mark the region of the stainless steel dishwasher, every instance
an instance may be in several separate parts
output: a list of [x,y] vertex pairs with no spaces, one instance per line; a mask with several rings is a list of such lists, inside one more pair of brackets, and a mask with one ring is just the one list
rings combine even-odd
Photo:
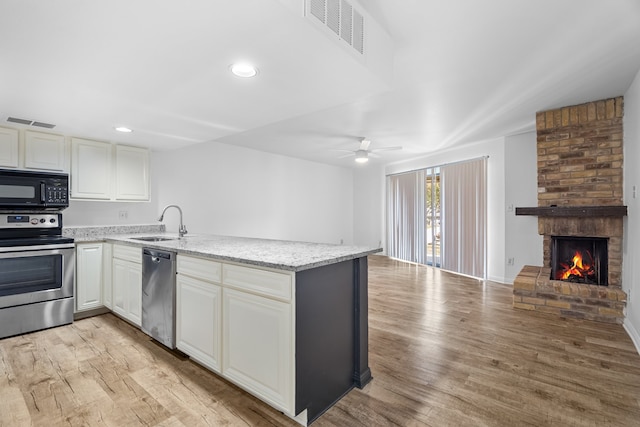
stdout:
[[148,248],[143,248],[142,279],[142,331],[171,349],[175,349],[176,336],[175,331],[176,283],[176,253]]

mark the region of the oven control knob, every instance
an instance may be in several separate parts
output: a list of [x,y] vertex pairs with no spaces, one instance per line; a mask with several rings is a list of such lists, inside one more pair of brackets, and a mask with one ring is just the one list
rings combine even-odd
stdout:
[[34,219],[31,219],[30,223],[33,225],[37,225],[39,221],[38,220],[37,218],[32,218]]
[[56,221],[56,219],[54,218],[52,218],[48,221],[51,223],[55,223]]
[[40,223],[44,223],[45,221],[44,217],[43,219],[42,217],[40,220]]

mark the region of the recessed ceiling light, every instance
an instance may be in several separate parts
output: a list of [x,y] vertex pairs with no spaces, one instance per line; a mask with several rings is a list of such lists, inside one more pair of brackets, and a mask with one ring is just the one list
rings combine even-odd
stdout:
[[235,63],[230,66],[230,69],[233,74],[239,77],[248,78],[254,77],[257,75],[258,71],[256,67],[248,63]]
[[120,132],[127,133],[131,133],[132,131],[132,129],[125,127],[119,126],[121,127],[115,127],[115,130]]

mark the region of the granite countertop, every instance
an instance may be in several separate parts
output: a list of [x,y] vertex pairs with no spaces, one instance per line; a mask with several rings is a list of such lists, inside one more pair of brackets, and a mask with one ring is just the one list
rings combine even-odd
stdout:
[[63,236],[73,238],[76,243],[104,241],[108,236],[128,234],[129,235],[145,233],[154,235],[164,233],[166,229],[164,224],[156,223],[153,224],[119,225],[74,226],[64,226],[62,232]]
[[106,235],[104,239],[107,242],[145,247],[210,258],[222,261],[230,261],[283,270],[296,272],[358,258],[382,251],[382,248],[325,244],[251,238],[210,235],[187,235],[181,238],[174,234],[155,233],[150,235],[170,237],[174,240],[151,242],[145,242],[132,239],[132,237],[142,237],[149,234],[142,233],[138,234]]

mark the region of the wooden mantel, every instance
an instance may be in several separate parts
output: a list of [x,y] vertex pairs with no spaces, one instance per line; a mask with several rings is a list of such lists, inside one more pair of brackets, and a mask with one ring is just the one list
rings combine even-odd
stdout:
[[515,207],[515,215],[524,215],[544,217],[622,217],[627,215],[627,206],[552,206],[548,207]]

